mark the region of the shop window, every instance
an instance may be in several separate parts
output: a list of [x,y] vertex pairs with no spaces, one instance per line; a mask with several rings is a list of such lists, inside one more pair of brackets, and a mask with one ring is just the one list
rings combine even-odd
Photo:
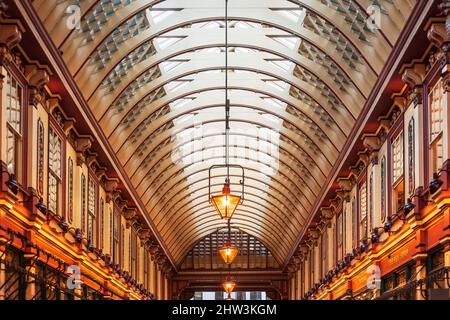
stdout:
[[97,238],[97,229],[96,208],[97,190],[97,186],[94,180],[89,176],[88,191],[88,207],[87,214],[88,212],[87,221],[87,238],[90,243],[96,244]]
[[367,186],[366,182],[365,182],[360,185],[359,196],[359,208],[360,212],[359,225],[359,230],[360,240],[361,240],[367,237],[368,231],[367,204]]
[[390,300],[410,300],[414,297],[415,287],[413,290],[393,291],[393,290],[405,287],[410,280],[412,276],[413,265],[407,265],[407,266],[400,268],[392,273],[382,278],[382,294],[388,296]]
[[6,85],[5,89],[6,93],[6,120],[7,124],[6,141],[6,149],[7,151],[6,158],[7,171],[17,177],[21,176],[19,171],[21,160],[22,130],[23,112],[22,103],[22,89],[18,82],[14,79],[8,71],[6,77]]
[[429,103],[430,133],[429,131],[430,139],[430,156],[431,174],[437,172],[441,169],[443,162],[443,136],[442,132],[443,128],[444,109],[447,104],[445,90],[443,81],[439,81],[430,91],[429,96]]
[[58,214],[61,209],[61,190],[62,172],[61,168],[62,158],[62,143],[61,139],[57,133],[51,128],[49,130],[49,161],[48,168],[49,166],[48,179],[48,209],[52,212]]
[[70,290],[66,288],[67,280],[67,276],[55,269],[44,263],[36,263],[36,273],[37,277],[34,280],[36,284],[35,289],[35,296],[32,300],[73,300],[73,295]]
[[403,133],[401,133],[393,140],[392,147],[392,170],[393,192],[392,196],[393,206],[393,211],[397,212],[403,208],[405,201],[404,176],[404,162]]
[[74,177],[73,161],[71,157],[68,160],[68,220],[71,224],[73,221],[73,209],[74,205],[73,201],[74,193],[74,185],[73,181]]
[[414,183],[415,177],[415,129],[414,118],[412,118],[409,123],[408,126],[408,191],[409,195],[413,194],[415,190],[415,181]]
[[[428,255],[427,274],[429,275],[437,273],[442,270],[445,266],[445,261],[444,250],[442,248],[433,251]],[[439,289],[446,288],[446,281],[445,276],[443,273],[442,276],[433,277],[433,281],[428,284],[430,289]]]
[[23,270],[25,261],[22,252],[12,247],[7,246],[6,251],[3,255],[4,263],[5,267],[4,272],[5,277],[3,283],[0,283],[0,287],[3,291],[4,296],[4,300],[24,300],[25,298],[26,286],[25,275],[22,270]]

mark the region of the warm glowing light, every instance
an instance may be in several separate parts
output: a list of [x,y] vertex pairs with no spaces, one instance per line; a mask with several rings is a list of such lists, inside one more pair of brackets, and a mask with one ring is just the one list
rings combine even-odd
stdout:
[[221,257],[225,263],[229,265],[230,264],[234,261],[238,253],[238,248],[232,246],[230,240],[228,240],[226,246],[223,247],[218,250]]
[[214,205],[216,210],[220,215],[222,219],[231,219],[231,218],[241,201],[241,196],[230,195],[230,186],[228,182],[226,182],[221,195],[213,196],[211,199]]
[[226,281],[223,284],[224,291],[229,295],[232,293],[236,286],[236,283],[233,281],[228,277]]

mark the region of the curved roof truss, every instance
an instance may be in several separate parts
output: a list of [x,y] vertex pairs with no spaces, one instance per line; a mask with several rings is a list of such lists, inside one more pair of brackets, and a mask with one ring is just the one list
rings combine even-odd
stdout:
[[[213,164],[222,164],[224,157],[224,0],[113,0],[64,0],[60,1],[34,0],[33,5],[54,42],[132,183],[176,262],[180,263],[194,244],[221,227],[223,223],[208,202],[208,168]],[[284,261],[314,203],[371,91],[414,5],[414,1],[386,0],[251,0],[245,1],[229,0],[229,95],[231,102],[231,162],[244,165],[246,172],[246,199],[236,212],[233,225],[264,243],[278,261]],[[213,192],[219,192],[225,176],[220,170],[212,177]],[[81,23],[73,28],[64,27],[73,20],[70,9],[79,8]],[[238,185],[232,180],[232,189],[237,191]]]

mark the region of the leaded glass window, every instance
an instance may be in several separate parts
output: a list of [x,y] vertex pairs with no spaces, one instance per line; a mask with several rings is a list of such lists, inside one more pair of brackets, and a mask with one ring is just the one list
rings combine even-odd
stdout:
[[81,202],[81,223],[83,232],[87,231],[86,230],[86,178],[84,174],[82,172],[81,177],[81,192],[80,196]]
[[447,100],[443,81],[439,81],[430,91],[429,97],[429,101],[430,127],[430,149],[431,155],[430,159],[431,165],[431,174],[437,172],[441,169],[443,162],[443,139],[442,134],[444,114],[444,109],[447,104]]
[[95,182],[92,178],[89,178],[88,195],[88,210],[87,229],[88,233],[87,236],[88,240],[92,243],[95,243],[96,239],[96,195],[97,189]]
[[397,183],[399,179],[403,176],[403,133],[400,133],[394,140],[392,144],[392,157],[393,183]]
[[365,182],[361,184],[359,192],[359,202],[360,216],[359,223],[360,229],[359,231],[360,235],[360,239],[365,239],[363,238],[367,237],[368,229],[367,231],[368,226],[367,215],[367,186],[366,182]]
[[322,236],[321,251],[321,259],[322,257],[321,266],[321,276],[323,277],[328,270],[328,235],[326,231],[325,231]]
[[39,118],[37,126],[37,188],[38,194],[42,196],[44,192],[44,157],[45,159],[44,151],[45,137],[44,126],[41,120]]
[[100,200],[100,213],[99,217],[100,223],[99,242],[99,246],[102,250],[104,247],[104,225],[105,221],[104,210],[104,201],[102,197]]
[[137,268],[137,237],[135,232],[133,230],[130,234],[130,256],[131,268],[130,266],[132,276],[135,278],[137,278],[137,273],[138,275]]
[[402,209],[404,205],[405,199],[404,173],[404,136],[402,131],[395,139],[392,144],[392,173],[393,187],[392,194],[393,208],[393,212],[395,213]]
[[117,210],[114,210],[113,233],[113,258],[115,263],[118,264],[119,262],[119,249],[120,240],[119,236],[120,228],[120,216]]
[[6,118],[7,122],[6,143],[6,148],[7,152],[6,157],[6,161],[7,169],[10,174],[18,175],[18,169],[20,154],[19,150],[22,137],[22,119],[23,115],[22,104],[22,89],[19,84],[9,72],[6,73],[6,85],[5,89],[6,93]]
[[73,204],[74,206],[73,199],[74,193],[73,176],[74,172],[73,171],[73,162],[72,158],[69,158],[68,161],[68,218],[69,222],[73,222]]
[[413,194],[414,193],[415,185],[415,181],[414,183],[415,177],[415,143],[414,118],[412,118],[409,123],[408,128],[408,188],[409,194]]
[[386,159],[384,155],[381,161],[381,209],[381,215],[383,222],[386,218],[386,170]]
[[337,238],[337,251],[338,249],[337,257],[338,261],[343,259],[344,245],[344,212],[342,212],[337,218],[337,230],[336,234]]
[[60,209],[60,185],[62,176],[61,176],[62,146],[62,142],[60,137],[54,130],[50,128],[49,133],[49,165],[48,182],[48,209],[52,212],[57,214]]
[[371,170],[369,181],[368,193],[369,195],[369,220],[370,227],[369,230],[372,230],[374,227],[374,191],[375,193],[374,186],[374,176],[372,171]]
[[125,261],[125,228],[122,224],[121,231],[121,235],[122,235],[120,243],[120,260],[122,264],[122,267],[124,267]]
[[356,203],[356,197],[353,197],[351,202],[352,212],[352,237],[353,247],[356,247],[358,244],[358,215]]

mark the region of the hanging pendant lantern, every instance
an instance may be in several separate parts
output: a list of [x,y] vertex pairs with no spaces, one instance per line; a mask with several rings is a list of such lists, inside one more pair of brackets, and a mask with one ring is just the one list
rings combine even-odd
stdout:
[[231,219],[237,207],[241,202],[241,196],[232,195],[230,189],[230,184],[227,178],[222,191],[222,194],[211,197],[211,202],[213,203],[216,210],[218,212],[222,219]]
[[221,257],[225,264],[229,265],[233,263],[233,262],[237,256],[239,251],[237,247],[232,246],[231,241],[232,240],[228,239],[226,245],[218,250]]
[[236,283],[229,277],[228,276],[226,280],[223,284],[223,288],[226,293],[230,295],[234,290],[236,286]]

